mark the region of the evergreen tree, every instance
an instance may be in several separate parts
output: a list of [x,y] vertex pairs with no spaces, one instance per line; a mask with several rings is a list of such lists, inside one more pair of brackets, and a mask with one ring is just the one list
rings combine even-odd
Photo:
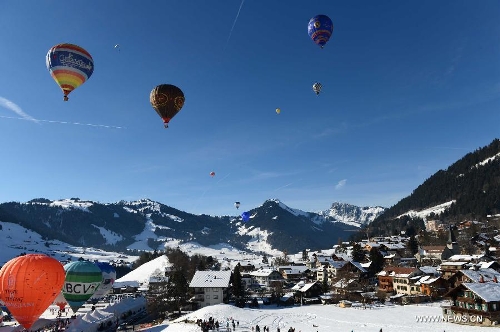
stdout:
[[413,255],[415,255],[418,251],[418,243],[414,235],[411,235],[409,239],[407,245],[408,248],[412,254]]
[[241,275],[240,269],[241,265],[238,263],[235,267],[232,276],[232,290],[233,294],[236,299],[236,305],[239,306],[244,306],[244,287]]
[[373,247],[370,251],[369,253],[369,257],[371,262],[369,267],[369,271],[372,276],[376,275],[379,272],[383,269],[384,263],[384,259],[382,254],[381,253],[378,248]]
[[183,271],[173,271],[170,275],[168,282],[167,289],[168,301],[173,310],[178,310],[179,314],[181,313],[181,308],[186,304],[188,295],[189,285],[186,278],[182,272]]
[[357,262],[361,262],[365,261],[365,255],[364,251],[359,243],[355,242],[356,243],[351,243],[352,247],[352,260]]

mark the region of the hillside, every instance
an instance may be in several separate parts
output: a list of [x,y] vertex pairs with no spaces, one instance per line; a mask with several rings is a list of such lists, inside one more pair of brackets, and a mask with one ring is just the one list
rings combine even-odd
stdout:
[[[469,220],[485,221],[488,216],[500,214],[500,139],[495,139],[489,145],[467,154],[445,170],[441,170],[435,173],[414,190],[411,195],[405,197],[374,220],[370,227],[371,231],[375,234],[392,234],[412,227],[416,230],[424,229],[424,219],[436,219],[448,224],[455,225],[462,221]],[[418,213],[429,208],[428,213]]]
[[[269,252],[273,250],[297,252],[306,248],[315,249],[328,248],[337,243],[339,239],[345,240],[364,223],[372,221],[377,214],[366,215],[361,212],[362,208],[349,206],[349,215],[341,216],[338,211],[321,213],[305,212],[289,207],[276,199],[268,200],[261,205],[249,211],[253,218],[248,222],[243,222],[240,216],[219,216],[195,215],[146,199],[130,202],[102,203],[75,198],[59,200],[51,200],[39,198],[24,203],[10,202],[0,204],[0,222],[9,222],[20,225],[39,234],[43,241],[58,240],[75,246],[92,247],[110,251],[134,251],[162,249],[169,242],[196,242],[204,246],[211,246],[225,243],[241,250]],[[379,214],[384,208],[377,208]],[[364,217],[356,220],[358,215]]]

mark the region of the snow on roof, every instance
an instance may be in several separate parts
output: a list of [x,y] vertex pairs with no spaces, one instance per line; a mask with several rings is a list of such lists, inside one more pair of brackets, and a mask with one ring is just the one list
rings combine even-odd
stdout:
[[279,268],[286,273],[289,274],[300,274],[304,272],[305,271],[309,270],[309,268],[305,266],[289,266],[284,268],[282,267]]
[[495,261],[492,261],[488,262],[480,262],[476,265],[478,265],[480,269],[484,269],[489,268],[494,264],[496,263]]
[[407,277],[409,276],[416,271],[420,271],[416,268],[402,267],[385,267],[382,271],[377,274],[377,275],[382,276],[403,277]]
[[365,273],[368,271],[361,265],[361,263],[355,261],[351,261],[351,264],[358,268],[359,271],[360,269],[360,272]]
[[496,275],[497,280],[499,280],[500,278],[500,273],[490,268],[485,268],[487,269],[473,270],[462,270],[461,272],[466,276],[473,281],[477,283],[480,282],[481,276],[485,282],[492,281]]
[[229,286],[231,274],[231,271],[196,271],[196,272],[191,281],[188,287],[198,287],[202,288],[207,287],[224,288]]
[[465,287],[472,291],[483,299],[487,302],[491,302],[500,301],[500,283],[488,282],[486,283],[462,283]]
[[300,282],[296,284],[296,285],[292,287],[292,290],[296,290],[301,292],[305,292],[311,288],[317,282],[307,283]]
[[478,254],[476,255],[454,255],[449,258],[448,261],[456,261],[469,262],[473,260],[478,259],[485,256],[483,255],[485,254]]
[[419,267],[419,269],[426,274],[433,275],[438,275],[437,268],[432,266],[423,266]]
[[383,242],[380,242],[380,245],[384,245],[386,247],[391,250],[404,249],[407,247],[402,243]]
[[338,269],[342,268],[344,266],[349,262],[347,261],[340,261],[332,260],[328,260],[328,262],[333,268]]
[[272,273],[276,271],[277,272],[276,270],[272,269],[258,269],[260,270],[252,271],[249,274],[253,276],[260,277],[264,277],[268,276]]
[[441,263],[441,266],[459,266],[467,264],[467,262],[466,262],[460,261],[462,262],[445,262]]
[[432,277],[432,278],[428,276],[425,277],[429,277],[428,279],[424,280],[422,280],[424,277],[419,281],[423,284],[430,284],[434,282],[440,278],[441,277]]

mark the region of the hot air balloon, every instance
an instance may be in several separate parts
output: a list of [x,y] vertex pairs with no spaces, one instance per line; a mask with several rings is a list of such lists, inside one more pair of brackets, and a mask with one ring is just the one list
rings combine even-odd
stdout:
[[276,111],[277,114],[280,114],[281,111],[280,108],[277,108]]
[[308,33],[311,39],[318,45],[323,48],[330,38],[332,34],[333,30],[333,24],[331,20],[328,16],[324,15],[317,15],[310,19],[308,26]]
[[250,213],[248,212],[243,212],[241,215],[242,219],[244,222],[248,222],[250,218]]
[[82,260],[69,263],[63,266],[66,273],[64,284],[62,290],[64,297],[74,312],[76,313],[81,306],[91,297],[101,284],[102,278],[102,271],[98,266],[91,262]]
[[3,301],[13,316],[27,331],[54,300],[64,284],[64,269],[60,262],[53,258],[42,254],[27,254],[10,260],[0,269],[0,293]]
[[120,46],[121,45],[117,44],[114,46],[114,50],[115,48],[119,53],[120,51]]
[[46,56],[46,66],[53,78],[63,91],[64,95],[64,101],[68,101],[68,95],[75,89],[87,81],[91,76],[94,70],[94,65],[92,57],[86,50],[76,45],[66,43],[56,45],[49,50]]
[[211,173],[210,171],[210,176],[213,177],[215,176],[215,172],[213,170]]
[[63,312],[65,311],[65,307],[67,304],[67,302],[63,295],[62,290],[61,290],[56,297],[53,302],[53,304],[58,306],[61,312]]
[[240,206],[240,201],[239,203],[238,201],[234,203],[234,205],[238,210]]
[[114,267],[108,263],[104,262],[96,262],[95,264],[99,267],[102,272],[102,280],[100,285],[94,294],[90,297],[91,302],[95,304],[100,300],[104,298],[107,293],[111,290],[116,279],[116,271]]
[[313,90],[316,94],[316,95],[320,95],[319,94],[322,88],[322,84],[318,82],[317,82],[313,84],[312,88]]
[[162,119],[164,123],[164,127],[168,129],[168,124],[171,119],[181,110],[184,104],[185,100],[182,90],[175,86],[170,84],[162,84],[157,86],[151,91],[150,96],[150,102],[152,106],[158,114]]

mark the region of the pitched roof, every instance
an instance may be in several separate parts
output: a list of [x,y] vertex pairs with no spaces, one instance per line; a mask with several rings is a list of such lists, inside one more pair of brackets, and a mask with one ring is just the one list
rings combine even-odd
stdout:
[[390,276],[407,277],[416,271],[420,271],[421,272],[418,268],[406,267],[385,267],[382,271],[377,274],[380,276]]
[[500,301],[500,283],[489,282],[485,283],[462,283],[464,286],[476,294],[484,300],[488,302]]
[[443,251],[446,247],[447,246],[422,246],[422,249],[427,252],[439,252],[439,253]]
[[471,270],[461,270],[462,273],[474,282],[479,283],[482,275],[484,283],[485,282],[492,281],[496,275],[497,280],[500,280],[500,273],[490,268],[485,268],[487,269]]
[[306,283],[300,283],[300,282],[291,288],[294,290],[296,290],[300,292],[306,292],[308,290],[318,282]]
[[231,275],[231,271],[196,271],[196,272],[191,281],[188,287],[197,287],[204,288],[208,287],[223,288],[228,287],[229,285]]
[[272,269],[258,269],[260,270],[252,271],[249,274],[253,276],[260,277],[267,277],[271,275],[273,273],[280,273],[276,270]]

